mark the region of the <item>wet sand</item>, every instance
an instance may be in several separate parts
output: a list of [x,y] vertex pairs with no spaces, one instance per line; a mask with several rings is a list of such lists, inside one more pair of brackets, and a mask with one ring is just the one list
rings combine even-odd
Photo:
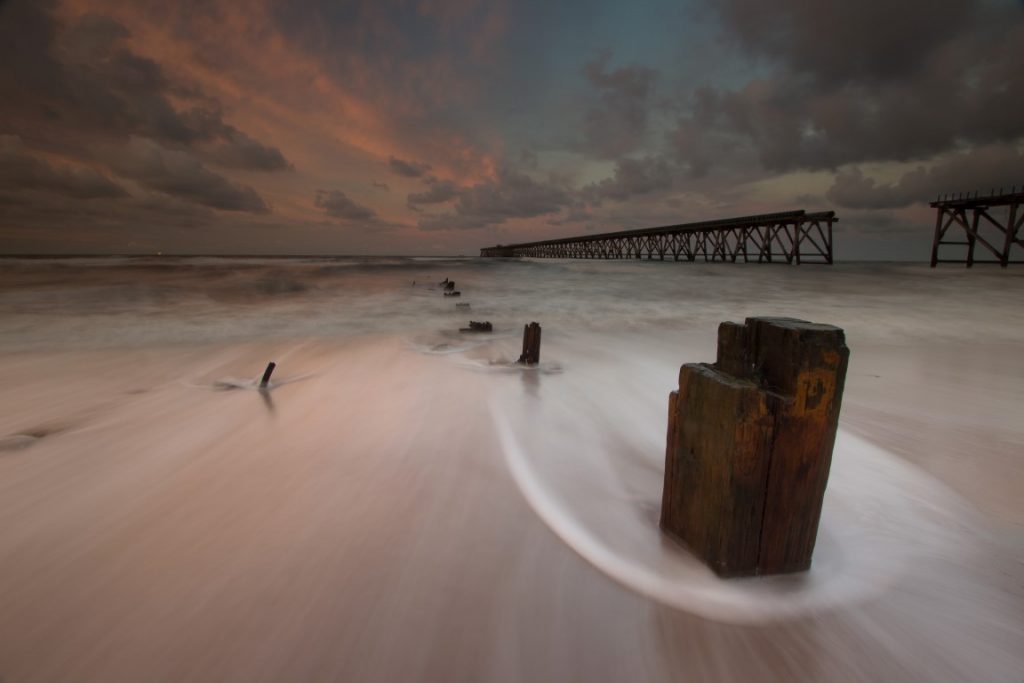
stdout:
[[[792,615],[716,619],[642,594],[577,553],[535,510],[510,467],[495,407],[517,435],[548,434],[562,453],[557,430],[573,434],[569,423],[537,429],[527,406],[539,400],[555,405],[595,384],[573,385],[580,376],[629,396],[622,423],[606,425],[602,439],[610,459],[595,462],[629,485],[658,484],[660,451],[646,452],[640,465],[620,466],[633,440],[630,418],[662,400],[673,378],[653,379],[680,354],[707,358],[712,337],[697,338],[687,350],[653,347],[645,363],[622,362],[602,375],[599,350],[588,364],[572,357],[576,339],[552,333],[545,343],[547,373],[496,372],[489,362],[516,354],[514,335],[462,353],[430,354],[403,337],[13,353],[0,358],[0,435],[8,436],[0,460],[0,678],[15,681],[88,680],[448,680],[779,680],[1017,681],[1024,666],[1024,606],[1021,544],[1023,427],[1016,418],[1023,364],[1015,348],[974,349],[967,364],[959,348],[855,347],[842,416],[842,428],[907,466],[948,509],[934,511],[953,520],[947,541],[972,540],[971,555],[943,549],[834,604]],[[214,390],[215,381],[252,376],[272,357],[279,365],[272,392]],[[637,518],[608,520],[607,530],[629,529],[659,490],[638,491]],[[554,475],[543,482],[552,496],[568,495]],[[640,437],[648,451],[662,438],[657,434]]]

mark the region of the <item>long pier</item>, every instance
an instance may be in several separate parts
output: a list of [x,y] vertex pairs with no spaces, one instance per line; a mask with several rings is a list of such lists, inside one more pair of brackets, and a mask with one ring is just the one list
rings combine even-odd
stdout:
[[[977,192],[964,194],[941,196],[929,205],[937,210],[936,223],[931,256],[931,266],[935,268],[938,263],[960,263],[970,267],[977,263],[999,264],[1002,268],[1011,263],[1023,263],[1011,258],[1019,255],[1024,244],[1022,229],[1024,225],[1024,211],[1020,211],[1024,198],[1024,187],[1019,192],[1015,186],[1010,192],[991,190],[988,196],[979,196]],[[944,246],[960,247],[956,252],[957,258],[940,258],[940,248]],[[992,214],[992,210],[1001,207],[1006,207],[1006,220]],[[987,251],[986,258],[975,258],[975,250],[979,245]],[[946,237],[952,228],[954,236]]]
[[786,212],[756,215],[548,240],[483,248],[479,254],[483,257],[527,257],[581,259],[637,259],[686,261],[801,264],[806,263],[833,264],[832,226],[838,219],[833,211],[812,213],[799,210]]

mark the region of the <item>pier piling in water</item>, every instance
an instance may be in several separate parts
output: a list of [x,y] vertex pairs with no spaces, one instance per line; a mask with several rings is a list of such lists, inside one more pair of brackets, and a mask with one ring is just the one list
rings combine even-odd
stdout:
[[272,374],[276,366],[276,362],[270,362],[267,366],[259,384],[259,388],[263,389],[267,388]]
[[518,361],[520,364],[533,365],[539,363],[540,354],[541,328],[537,322],[532,322],[524,326],[524,330],[522,352]]
[[726,322],[719,327],[718,356],[716,364],[685,364],[680,370],[678,390],[670,393],[664,486],[660,523],[663,530],[683,543],[715,572],[723,577],[796,572],[810,567],[830,466],[849,354],[841,328],[785,318],[749,318],[744,325]]

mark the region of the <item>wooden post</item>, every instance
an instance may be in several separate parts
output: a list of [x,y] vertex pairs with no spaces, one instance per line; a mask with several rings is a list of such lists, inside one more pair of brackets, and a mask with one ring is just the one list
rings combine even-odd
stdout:
[[541,328],[539,324],[534,321],[529,324],[524,326],[524,330],[522,352],[518,362],[522,364],[531,365],[539,363],[540,354]]
[[259,388],[263,389],[267,388],[271,376],[276,366],[276,362],[270,362],[267,366],[261,380],[259,384]]
[[785,318],[749,318],[744,325],[726,322],[720,326],[718,356],[716,364],[686,364],[680,369],[679,390],[670,394],[664,487],[661,516],[661,529],[686,545],[721,577],[805,571],[810,566],[835,438],[849,352],[841,328]]

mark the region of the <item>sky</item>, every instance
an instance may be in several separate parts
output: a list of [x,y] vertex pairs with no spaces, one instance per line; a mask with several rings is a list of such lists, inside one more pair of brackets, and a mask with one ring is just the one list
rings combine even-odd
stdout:
[[474,255],[484,246],[794,209],[837,211],[836,259],[926,260],[930,254],[936,194],[1024,186],[1024,0],[683,0],[624,3],[604,0],[225,1],[6,0],[0,3],[0,253],[381,254]]

